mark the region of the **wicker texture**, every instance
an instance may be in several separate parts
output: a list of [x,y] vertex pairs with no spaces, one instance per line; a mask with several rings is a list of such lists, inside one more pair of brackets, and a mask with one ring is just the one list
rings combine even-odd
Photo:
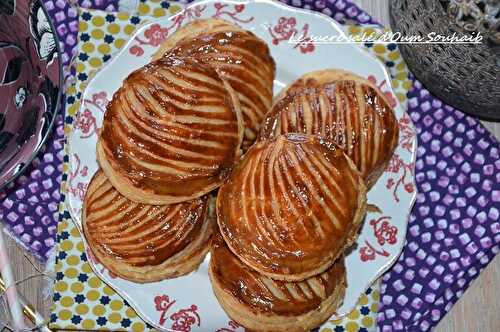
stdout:
[[[500,120],[500,49],[491,43],[486,42],[481,44],[403,44],[399,45],[402,54],[412,72],[432,93],[449,104],[470,114],[488,119]],[[441,2],[433,0],[390,0],[391,25],[393,30],[400,32],[405,36],[419,35],[425,36],[432,31],[442,35],[449,36],[456,32],[457,37],[466,34],[460,27],[452,23]]]

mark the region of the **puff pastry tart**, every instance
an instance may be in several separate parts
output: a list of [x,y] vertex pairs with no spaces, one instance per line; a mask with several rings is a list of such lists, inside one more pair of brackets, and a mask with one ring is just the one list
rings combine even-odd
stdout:
[[324,272],[300,282],[290,282],[273,280],[256,272],[245,265],[229,250],[222,239],[216,237],[215,243],[212,247],[209,274],[214,292],[220,304],[230,317],[250,330],[262,332],[268,331],[277,332],[283,331],[294,332],[306,332],[320,325],[334,314],[343,301],[346,285],[346,275],[343,256],[336,260],[334,264]]
[[368,188],[371,188],[383,172],[392,156],[398,142],[398,123],[393,111],[385,97],[373,83],[354,74],[335,69],[307,73],[282,91],[276,99],[262,126],[259,136],[260,140],[272,138],[284,133],[295,132],[319,135],[331,139],[345,150],[361,172]]
[[273,82],[275,75],[275,63],[265,42],[249,31],[244,30],[236,25],[220,19],[206,19],[192,22],[180,29],[165,41],[152,59],[156,59],[166,54],[177,56],[189,56],[197,59],[216,68],[218,72],[233,88],[237,93],[240,101],[242,113],[245,125],[245,135],[243,145],[245,150],[252,144],[255,139],[264,116],[271,106],[273,95]]
[[230,86],[210,67],[202,65],[191,59],[182,59],[166,57],[145,66],[129,75],[108,105],[97,145],[97,158],[101,167],[113,186],[123,195],[132,201],[149,204],[171,204],[190,200],[201,196],[218,187],[227,177],[240,154],[240,147],[243,135],[243,128],[238,99]]
[[92,252],[100,262],[115,274],[125,279],[140,283],[151,282],[186,274],[196,269],[203,260],[210,247],[210,241],[215,225],[215,218],[213,208],[209,206],[209,200],[207,196],[190,201],[171,205],[147,205],[133,202],[127,199],[114,189],[100,169],[91,180],[84,202],[82,217],[85,237]]
[[241,261],[260,273],[276,280],[299,281],[321,273],[327,269],[355,239],[359,227],[366,211],[366,189],[360,173],[354,164],[341,149],[329,141],[315,136],[300,134],[286,134],[275,139],[257,143],[250,148],[225,184],[220,187],[217,199],[217,218],[220,230],[230,249]]

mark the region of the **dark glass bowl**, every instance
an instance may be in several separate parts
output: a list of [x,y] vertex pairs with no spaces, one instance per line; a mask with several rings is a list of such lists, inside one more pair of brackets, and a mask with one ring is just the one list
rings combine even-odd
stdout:
[[58,39],[51,21],[40,0],[1,0],[0,5],[0,188],[2,188],[18,176],[31,162],[50,134],[57,112],[61,98],[63,86],[63,77]]

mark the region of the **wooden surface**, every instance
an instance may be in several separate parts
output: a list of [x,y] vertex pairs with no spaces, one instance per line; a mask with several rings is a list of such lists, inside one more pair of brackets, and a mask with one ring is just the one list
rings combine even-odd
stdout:
[[[500,256],[495,259],[473,284],[440,323],[434,331],[439,332],[496,332],[500,331]],[[13,241],[6,237],[12,262],[14,273],[18,279],[37,273],[29,262],[24,256],[26,251],[22,249]],[[383,24],[388,26],[388,0],[353,0],[360,6]],[[48,312],[49,304],[44,302],[39,295],[44,285],[36,279],[19,288],[27,298],[31,299],[36,306]],[[484,123],[496,137],[500,139],[500,123]],[[44,268],[37,264],[40,268]]]
[[[20,281],[31,276],[40,275],[39,271],[44,272],[44,266],[38,262],[38,260],[31,255],[14,241],[12,238],[4,233],[4,237],[7,247],[7,251],[9,255],[14,277],[16,281]],[[50,305],[52,302],[52,298],[44,298],[43,293],[49,290],[48,287],[51,286],[48,278],[41,277],[37,277],[25,281],[17,285],[18,292],[24,295],[25,299],[35,307],[47,320],[50,316]],[[0,231],[4,231],[2,227],[0,227]]]

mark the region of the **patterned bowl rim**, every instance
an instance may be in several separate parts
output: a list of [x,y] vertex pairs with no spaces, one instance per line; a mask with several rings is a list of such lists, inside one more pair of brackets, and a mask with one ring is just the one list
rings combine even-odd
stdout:
[[[140,24],[124,46],[113,55],[111,60],[99,69],[97,73],[90,78],[87,87],[81,96],[85,96],[94,79],[98,77],[101,71],[104,71],[114,63],[123,50],[127,50],[127,45],[133,41],[137,35],[143,33],[146,28],[156,23],[160,23],[166,20],[172,20],[183,13],[185,10],[205,4],[211,4],[215,2],[220,2],[234,4],[263,3],[289,11],[299,13],[306,13],[320,19],[327,20],[333,29],[345,37],[346,35],[339,22],[324,13],[305,8],[298,8],[276,0],[195,0],[184,7],[177,13],[171,16],[151,20]],[[416,202],[417,192],[415,173],[418,143],[417,131],[415,126],[405,107],[396,99],[398,105],[402,111],[409,121],[409,126],[414,135],[414,141],[410,159],[411,161],[411,181],[415,189],[412,194],[411,198],[408,202],[408,210],[402,222],[402,234],[406,235],[411,213]],[[107,283],[101,272],[93,262],[89,261],[92,271],[121,297],[126,300],[129,304],[138,314],[140,318],[155,328],[161,331],[170,331],[172,330],[161,327],[150,319],[130,296],[114,285]],[[400,244],[396,249],[397,253],[393,254],[391,258],[380,268],[374,276],[360,292],[357,302],[373,284],[377,280],[393,266],[402,253],[405,246],[406,240],[402,240]],[[360,46],[353,47],[378,63],[382,69],[385,77],[390,85],[390,90],[394,95],[393,83],[387,68],[380,60]],[[85,247],[85,251],[90,250],[81,225],[76,220],[80,220],[80,216],[76,216],[72,208],[69,200],[65,200],[65,204],[73,223],[80,232]],[[334,314],[331,319],[341,319],[347,316],[355,307],[356,303],[350,310],[341,314]],[[66,148],[66,152],[69,156],[73,150],[69,139]],[[84,108],[83,102],[78,112]]]
[[59,108],[61,105],[64,87],[64,80],[62,59],[61,54],[62,56],[59,37],[56,32],[55,26],[50,15],[48,13],[42,0],[31,0],[34,2],[39,1],[41,5],[40,7],[47,18],[50,28],[50,33],[54,36],[54,40],[56,45],[56,51],[58,59],[59,79],[59,90],[57,94],[57,99],[55,103],[53,115],[47,128],[46,132],[40,141],[30,153],[28,157],[24,159],[24,165],[16,171],[13,171],[3,183],[0,183],[0,191],[5,189],[10,184],[18,178],[32,163],[35,158],[45,145],[48,139],[52,134],[52,129],[58,114]]

